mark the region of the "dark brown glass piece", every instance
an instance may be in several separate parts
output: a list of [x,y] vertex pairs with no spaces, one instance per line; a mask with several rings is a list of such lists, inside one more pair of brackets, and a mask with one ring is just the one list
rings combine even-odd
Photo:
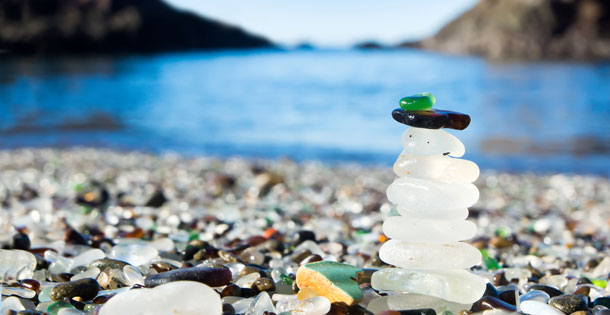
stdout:
[[436,109],[420,111],[406,111],[399,108],[392,111],[392,117],[399,122],[413,127],[431,129],[449,128],[451,129],[462,130],[467,128],[470,122],[470,118],[469,115],[456,112]]

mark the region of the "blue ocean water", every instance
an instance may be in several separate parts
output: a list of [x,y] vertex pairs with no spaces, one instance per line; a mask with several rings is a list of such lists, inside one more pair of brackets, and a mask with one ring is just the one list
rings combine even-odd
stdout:
[[263,50],[184,53],[142,56],[60,58],[47,59],[0,58],[0,148],[55,146],[95,146],[157,152],[172,151],[187,155],[199,155],[265,157],[290,157],[297,160],[341,161],[391,165],[401,151],[400,136],[405,127],[393,121],[390,114],[402,96],[425,91],[433,92],[437,100],[436,108],[465,112],[472,116],[472,124],[465,131],[450,131],[465,143],[467,150],[466,158],[476,161],[482,168],[515,171],[590,173],[610,176],[610,64],[530,63],[491,63],[476,57],[453,56],[414,50],[361,51],[353,50],[313,50],[293,51]]

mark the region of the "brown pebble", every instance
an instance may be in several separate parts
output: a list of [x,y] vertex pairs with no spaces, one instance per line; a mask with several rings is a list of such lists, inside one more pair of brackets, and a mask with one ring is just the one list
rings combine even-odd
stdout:
[[371,280],[372,274],[378,270],[376,269],[363,269],[362,271],[358,273],[357,282],[360,284],[370,284]]
[[494,286],[501,286],[506,285],[509,283],[505,276],[505,275],[504,271],[500,271],[494,275],[493,282]]
[[336,302],[331,304],[331,307],[327,315],[348,315],[349,313],[349,309],[347,305],[343,303],[338,303]]
[[462,310],[458,312],[458,315],[470,315],[473,313],[467,310]]
[[590,287],[586,286],[579,286],[581,287],[577,287],[577,288],[573,293],[573,295],[578,295],[589,296],[590,291]]
[[571,315],[591,315],[591,312],[587,311],[577,311],[570,314]]
[[219,250],[218,252],[218,256],[223,260],[226,262],[241,262],[241,259],[237,256],[227,251],[223,250]]
[[40,293],[40,284],[37,280],[31,279],[22,279],[24,280],[19,280],[19,286],[35,291],[36,293]]
[[501,299],[490,296],[485,296],[475,303],[479,310],[484,310],[501,309],[506,310],[511,312],[515,312],[516,311],[516,307],[512,305],[507,303]]
[[222,308],[222,314],[225,315],[232,315],[236,314],[236,312],[234,308],[231,304],[227,303],[223,303]]
[[249,274],[252,273],[258,272],[260,275],[260,270],[258,268],[251,266],[245,266],[240,273],[241,276],[244,276]]
[[263,277],[258,279],[254,282],[254,287],[258,289],[260,291],[271,291],[275,290],[275,285],[272,279],[266,278],[267,277]]
[[177,268],[168,263],[160,261],[161,262],[156,262],[151,265],[151,267],[157,271],[159,273],[165,272],[176,269]]
[[221,293],[221,297],[232,296],[241,296],[241,288],[238,286],[232,283],[231,283],[224,288]]
[[518,292],[515,290],[506,290],[499,292],[499,298],[503,301],[512,305],[516,306],[516,295],[518,295]]
[[512,246],[514,244],[511,241],[503,237],[497,236],[493,236],[490,240],[490,245],[494,246],[494,247],[502,249],[503,248],[507,248]]
[[95,297],[92,301],[93,304],[104,304],[114,296],[114,294],[110,295],[102,295]]
[[313,254],[308,250],[305,249],[305,250],[300,251],[295,253],[291,255],[292,260],[296,263],[299,264],[305,259],[311,255]]

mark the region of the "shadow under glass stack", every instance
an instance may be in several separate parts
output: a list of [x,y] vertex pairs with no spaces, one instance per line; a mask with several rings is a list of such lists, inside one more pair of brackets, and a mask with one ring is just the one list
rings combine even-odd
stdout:
[[465,152],[464,145],[455,137],[441,128],[463,130],[470,124],[470,116],[450,111],[432,109],[436,99],[430,93],[422,93],[400,99],[400,108],[393,111],[392,115],[395,120],[411,127],[402,134],[403,150],[395,164],[393,170],[398,177],[387,189],[387,197],[391,203],[398,205],[399,216],[389,217],[383,224],[383,232],[390,239],[382,245],[379,255],[383,262],[398,267],[381,269],[374,273],[371,280],[374,289],[384,291],[397,291],[428,295],[456,303],[471,304],[483,296],[487,280],[470,272],[469,268],[480,263],[482,258],[480,251],[472,245],[462,242],[475,236],[477,229],[475,224],[467,220],[468,210],[479,198],[479,191],[472,183],[479,175],[479,167],[471,161],[459,159]]

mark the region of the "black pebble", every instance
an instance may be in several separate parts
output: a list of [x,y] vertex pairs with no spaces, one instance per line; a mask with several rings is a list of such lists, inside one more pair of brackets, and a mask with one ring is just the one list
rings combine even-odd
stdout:
[[85,301],[93,299],[99,291],[99,286],[98,282],[94,279],[90,278],[82,279],[59,284],[50,290],[50,296],[53,301],[57,301],[61,300],[65,298],[72,298],[77,296],[81,297]]
[[13,237],[13,249],[28,250],[30,249],[31,243],[28,235],[20,232],[20,233],[15,234]]
[[232,273],[227,267],[192,267],[190,268],[185,268],[177,269],[153,275],[146,277],[145,282],[146,287],[154,287],[166,283],[176,281],[187,280],[201,282],[213,287],[224,286],[231,282],[232,278]]
[[307,240],[316,241],[316,236],[314,232],[313,231],[305,230],[300,230],[295,236],[293,240],[293,245],[297,246]]
[[470,122],[470,117],[465,114],[450,111],[442,110],[409,111],[406,111],[399,108],[392,111],[392,116],[397,122],[414,127],[430,129],[450,128],[451,129],[462,130],[467,128]]

